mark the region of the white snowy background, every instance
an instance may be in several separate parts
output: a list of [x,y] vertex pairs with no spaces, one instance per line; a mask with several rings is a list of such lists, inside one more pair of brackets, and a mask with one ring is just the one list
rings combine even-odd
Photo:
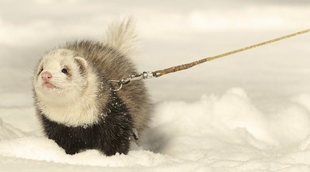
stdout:
[[132,149],[128,155],[118,155],[107,157],[94,150],[86,151],[72,156],[68,155],[52,141],[43,137],[41,129],[34,112],[31,89],[31,76],[38,59],[48,50],[71,40],[86,39],[101,40],[104,35],[104,30],[111,21],[130,16],[135,17],[140,41],[132,58],[137,65],[140,71],[159,69],[213,55],[278,36],[310,27],[310,0],[219,0],[215,1],[197,0],[160,1],[156,0],[107,1],[95,0],[91,1],[83,0],[0,0],[0,171],[83,171],[221,171],[310,171],[310,35],[304,35],[202,65],[187,71],[181,72],[146,82],[152,96],[155,108],[150,128],[146,133],[141,146]]

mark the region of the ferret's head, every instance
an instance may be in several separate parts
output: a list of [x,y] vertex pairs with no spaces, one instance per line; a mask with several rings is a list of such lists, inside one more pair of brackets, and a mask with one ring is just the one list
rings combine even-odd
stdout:
[[33,78],[33,84],[34,90],[39,101],[45,101],[49,103],[58,104],[64,104],[69,103],[76,100],[81,97],[87,87],[89,87],[89,82],[94,82],[95,78],[90,74],[94,73],[88,68],[88,62],[83,58],[78,56],[74,51],[66,49],[58,49],[50,52],[45,55],[41,60],[35,72],[35,76]]

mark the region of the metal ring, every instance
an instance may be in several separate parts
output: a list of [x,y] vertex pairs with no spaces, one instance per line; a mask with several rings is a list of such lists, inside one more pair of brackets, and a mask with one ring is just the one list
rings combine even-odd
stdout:
[[[116,92],[122,89],[123,85],[124,84],[120,81],[118,80],[109,80],[110,83],[111,81],[112,86],[111,90],[113,91],[117,91]],[[113,86],[112,82],[114,82],[118,84],[118,88],[116,89],[113,88]]]
[[123,85],[123,84],[119,82],[118,85],[119,83],[119,88],[115,89],[113,89],[113,91],[117,91],[116,92],[122,89]]

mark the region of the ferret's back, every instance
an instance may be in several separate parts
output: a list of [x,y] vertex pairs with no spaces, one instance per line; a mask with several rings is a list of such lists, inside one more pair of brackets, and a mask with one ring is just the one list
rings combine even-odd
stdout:
[[78,42],[68,43],[65,48],[67,48],[76,52],[78,56],[80,56],[86,59],[92,66],[96,68],[97,72],[101,73],[105,73],[107,79],[118,79],[129,76],[131,74],[136,72],[136,70],[130,59],[116,49],[107,45],[102,44],[101,42],[87,41],[76,41]]

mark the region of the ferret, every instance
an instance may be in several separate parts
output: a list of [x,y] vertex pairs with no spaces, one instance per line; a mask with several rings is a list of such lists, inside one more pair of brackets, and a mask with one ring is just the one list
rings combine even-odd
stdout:
[[128,84],[118,91],[115,91],[115,86],[109,80],[125,78],[132,74],[137,73],[135,66],[129,57],[129,52],[132,43],[135,37],[130,19],[117,24],[114,24],[108,28],[106,41],[100,42],[85,40],[68,43],[60,47],[47,52],[40,60],[35,70],[33,81],[33,95],[37,114],[41,122],[44,133],[48,138],[53,140],[69,154],[74,154],[87,149],[96,149],[108,156],[118,153],[123,154],[127,154],[131,143],[140,135],[147,126],[150,117],[151,107],[149,96],[143,81],[134,81]]

